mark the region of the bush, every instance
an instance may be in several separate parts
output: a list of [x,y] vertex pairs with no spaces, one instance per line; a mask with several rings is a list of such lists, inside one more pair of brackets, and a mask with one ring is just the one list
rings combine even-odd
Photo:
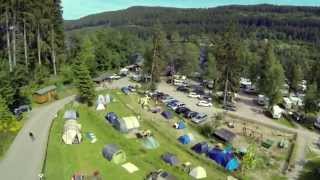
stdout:
[[214,130],[210,125],[206,124],[204,125],[199,127],[199,131],[203,136],[207,137],[211,137],[211,135],[214,131]]

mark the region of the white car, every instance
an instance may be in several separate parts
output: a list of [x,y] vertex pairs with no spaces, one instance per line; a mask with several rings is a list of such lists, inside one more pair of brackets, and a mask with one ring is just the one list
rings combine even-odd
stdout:
[[121,78],[122,77],[116,74],[115,74],[111,76],[110,75],[110,79],[117,80]]
[[212,103],[205,101],[200,101],[196,104],[199,106],[206,107],[211,107],[212,105]]
[[194,92],[190,92],[188,96],[188,97],[193,98],[200,98],[200,95]]

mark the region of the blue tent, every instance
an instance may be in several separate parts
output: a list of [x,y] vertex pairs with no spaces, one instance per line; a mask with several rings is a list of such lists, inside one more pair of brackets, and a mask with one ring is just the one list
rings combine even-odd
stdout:
[[107,113],[108,114],[104,117],[109,121],[110,124],[114,125],[118,120],[118,119],[117,115],[113,112],[111,112]]
[[206,153],[208,152],[209,148],[209,147],[208,143],[204,142],[200,142],[202,143],[198,143],[192,147],[192,150],[199,154]]
[[177,129],[185,129],[186,127],[185,122],[182,120],[181,119],[178,123],[178,125]]
[[173,165],[178,165],[179,163],[179,161],[177,157],[173,154],[169,153],[165,153],[164,155],[162,155],[163,162],[164,161],[169,164],[175,166]]
[[180,136],[178,139],[180,143],[185,144],[189,144],[191,141],[191,139],[189,135],[182,135],[184,136]]
[[237,160],[232,152],[228,151],[224,151],[219,149],[214,148],[210,150],[209,150],[207,154],[208,157],[213,160],[218,164],[222,166],[227,170],[229,171],[233,171],[239,168],[239,164],[238,160]]
[[164,117],[164,118],[169,119],[173,118],[173,114],[169,111],[165,111],[160,114]]

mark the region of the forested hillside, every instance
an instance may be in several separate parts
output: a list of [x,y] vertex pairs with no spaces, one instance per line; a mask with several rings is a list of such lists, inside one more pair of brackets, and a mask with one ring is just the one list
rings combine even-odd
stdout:
[[102,26],[127,28],[139,32],[140,36],[144,37],[154,22],[159,21],[167,31],[178,31],[183,35],[187,35],[205,33],[215,33],[224,31],[224,28],[230,19],[236,20],[239,24],[242,36],[256,36],[261,38],[286,39],[302,40],[310,42],[315,42],[319,44],[320,30],[320,8],[312,7],[275,6],[269,5],[259,5],[255,6],[229,6],[205,9],[183,9],[155,7],[134,7],[123,10],[98,14],[85,17],[79,20],[69,21],[65,21],[65,30],[71,30],[85,27]]

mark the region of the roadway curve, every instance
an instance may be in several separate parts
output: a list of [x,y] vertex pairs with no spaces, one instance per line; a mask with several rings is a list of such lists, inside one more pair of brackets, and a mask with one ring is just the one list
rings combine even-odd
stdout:
[[[13,142],[6,154],[0,163],[0,179],[7,180],[35,180],[39,179],[39,174],[41,173],[44,160],[46,153],[47,144],[49,132],[50,127],[53,120],[56,116],[57,112],[74,99],[74,95],[66,98],[56,101],[52,103],[35,109],[30,113],[29,117],[24,126],[20,131]],[[32,140],[28,135],[31,130],[34,134],[36,139]]]

